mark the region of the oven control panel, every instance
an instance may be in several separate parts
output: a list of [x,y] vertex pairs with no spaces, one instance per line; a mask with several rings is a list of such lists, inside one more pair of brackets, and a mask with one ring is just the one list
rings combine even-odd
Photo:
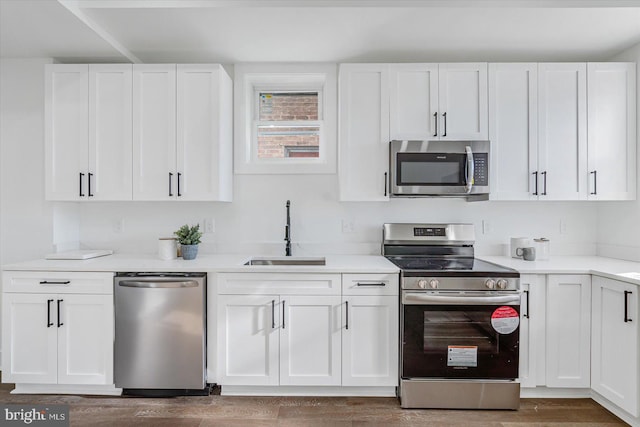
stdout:
[[486,291],[518,291],[520,278],[502,278],[498,277],[494,278],[480,277],[405,277],[402,278],[402,289],[413,290],[463,290]]
[[437,236],[446,237],[446,228],[442,227],[414,227],[413,232],[414,230],[414,236],[419,237],[426,237]]

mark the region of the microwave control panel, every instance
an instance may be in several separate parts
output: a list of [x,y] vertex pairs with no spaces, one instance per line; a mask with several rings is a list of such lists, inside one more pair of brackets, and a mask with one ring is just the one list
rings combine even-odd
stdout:
[[479,186],[488,186],[488,153],[474,153],[473,157],[474,161],[474,185]]

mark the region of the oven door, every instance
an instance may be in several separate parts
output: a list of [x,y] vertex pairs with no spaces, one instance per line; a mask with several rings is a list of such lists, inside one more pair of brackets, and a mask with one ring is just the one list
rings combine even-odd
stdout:
[[401,318],[402,330],[402,379],[434,378],[443,379],[514,379],[518,377],[519,341],[519,311],[520,297],[519,293],[499,294],[484,292],[403,292]]

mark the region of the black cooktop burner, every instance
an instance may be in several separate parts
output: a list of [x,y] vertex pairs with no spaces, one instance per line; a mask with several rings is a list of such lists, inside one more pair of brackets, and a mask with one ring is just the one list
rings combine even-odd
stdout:
[[473,276],[485,275],[490,276],[519,277],[519,275],[516,270],[474,258],[470,258],[464,257],[460,258],[395,256],[387,256],[388,259],[403,270],[403,274],[412,276],[421,275],[435,275],[438,273],[455,273]]

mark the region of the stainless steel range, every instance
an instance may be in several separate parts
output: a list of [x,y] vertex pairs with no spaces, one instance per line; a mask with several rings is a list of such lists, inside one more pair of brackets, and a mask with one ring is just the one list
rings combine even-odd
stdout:
[[519,273],[514,270],[474,258],[475,234],[473,224],[383,224],[383,255],[401,268],[401,301],[400,398],[402,408],[519,409],[520,385],[518,381],[520,292],[519,287]]

